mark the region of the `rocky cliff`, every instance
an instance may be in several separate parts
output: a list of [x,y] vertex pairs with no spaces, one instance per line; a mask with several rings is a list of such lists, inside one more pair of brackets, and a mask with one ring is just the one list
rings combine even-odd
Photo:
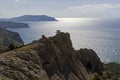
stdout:
[[9,44],[13,44],[17,46],[23,45],[24,43],[19,34],[18,33],[6,30],[7,29],[0,28],[0,52],[4,51],[4,50]]
[[76,55],[77,57],[86,68],[88,72],[93,72],[91,73],[97,72],[97,73],[101,72],[101,69],[103,71],[104,70],[102,62],[101,62],[99,57],[97,57],[97,54],[91,49],[81,49],[77,51],[79,53]]
[[94,51],[86,49],[81,51],[82,50],[77,51],[73,48],[69,33],[58,32],[55,36],[51,37],[46,37],[43,35],[41,39],[37,41],[32,42],[32,43],[17,49],[4,53],[0,54],[0,79],[5,80],[91,80],[91,74],[96,72],[97,74],[97,70],[99,72],[103,71],[103,65],[100,60],[99,58]]

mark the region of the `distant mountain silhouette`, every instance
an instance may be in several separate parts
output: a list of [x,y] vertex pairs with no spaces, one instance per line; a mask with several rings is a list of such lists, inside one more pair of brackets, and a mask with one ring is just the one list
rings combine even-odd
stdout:
[[22,15],[24,16],[15,17],[8,19],[0,19],[0,21],[58,21],[53,17],[52,17],[45,15]]

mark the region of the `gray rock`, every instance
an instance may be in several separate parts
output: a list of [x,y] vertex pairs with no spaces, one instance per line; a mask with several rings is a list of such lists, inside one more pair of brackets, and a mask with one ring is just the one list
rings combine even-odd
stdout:
[[76,52],[78,52],[76,56],[77,56],[77,57],[85,67],[86,67],[87,71],[94,73],[94,72],[98,72],[98,73],[103,71],[104,70],[103,65],[103,64],[100,59],[94,51],[90,49],[81,49]]
[[[55,36],[51,37],[48,38],[44,36],[44,37],[37,41],[34,41],[34,42],[30,44],[6,53],[0,54],[0,74],[1,72],[0,78],[4,78],[4,80],[10,79],[15,80],[90,80],[90,75],[88,71],[87,72],[87,68],[85,65],[82,60],[85,60],[80,56],[82,56],[86,59],[88,58],[85,63],[88,63],[89,59],[94,64],[95,64],[95,69],[91,68],[89,68],[93,71],[94,70],[100,70],[96,68],[98,68],[99,64],[101,65],[102,64],[96,55],[93,51],[86,51],[86,49],[84,54],[80,52],[80,53],[73,49],[72,42],[71,42],[69,33],[58,32]],[[95,62],[95,61],[93,62],[93,60],[98,60],[99,63]],[[88,54],[91,57],[89,58],[87,57]],[[98,66],[96,66],[97,64]],[[79,57],[76,57],[77,56]]]

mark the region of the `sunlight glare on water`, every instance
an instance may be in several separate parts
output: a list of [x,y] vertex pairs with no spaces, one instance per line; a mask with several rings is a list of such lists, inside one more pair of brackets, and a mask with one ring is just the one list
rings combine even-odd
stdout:
[[14,28],[8,29],[19,33],[20,33],[21,36],[26,44],[32,42],[34,40],[40,39],[41,37],[41,35],[45,34],[47,36],[51,36],[55,35],[56,30],[60,30],[64,32],[69,32],[71,36],[71,39],[73,43],[73,47],[76,49],[85,48],[92,49],[96,52],[103,62],[116,62],[120,63],[120,57],[119,59],[120,53],[120,36],[119,38],[120,32],[120,19],[101,19],[83,18],[56,18],[60,21],[50,22],[26,22],[32,27],[28,28],[24,28],[18,29],[19,28]]

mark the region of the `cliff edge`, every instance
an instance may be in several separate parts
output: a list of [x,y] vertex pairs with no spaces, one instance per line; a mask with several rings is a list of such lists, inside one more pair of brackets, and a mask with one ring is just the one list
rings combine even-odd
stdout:
[[[43,34],[42,38],[27,45],[5,53],[0,54],[0,79],[5,80],[91,80],[91,74],[94,73],[102,72],[104,70],[103,65],[99,58],[94,51],[88,50],[88,49],[84,51],[78,51],[73,48],[69,33],[59,32],[54,36],[52,37],[45,37]],[[89,56],[91,57],[88,57]]]
[[19,47],[20,46],[24,44],[24,43],[19,34],[15,32],[13,32],[3,28],[0,28],[0,53],[6,50],[8,50],[7,47],[8,46],[11,44],[12,44]]

